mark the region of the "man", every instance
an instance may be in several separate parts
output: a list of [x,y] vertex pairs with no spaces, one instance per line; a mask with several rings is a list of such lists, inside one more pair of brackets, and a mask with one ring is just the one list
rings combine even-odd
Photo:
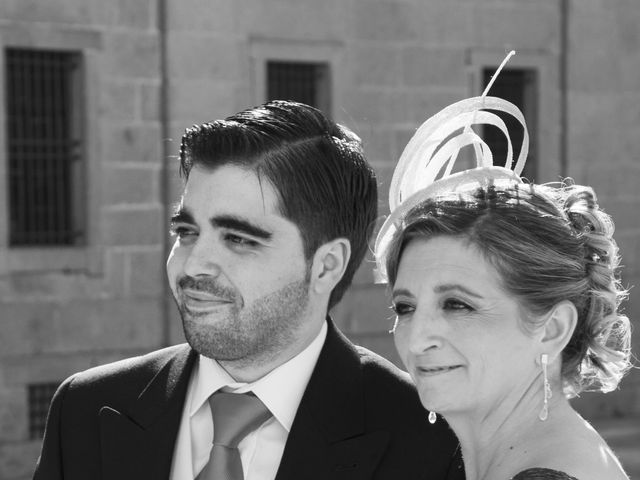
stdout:
[[[327,313],[342,297],[366,252],[377,212],[376,176],[363,158],[359,139],[350,131],[326,119],[318,110],[298,103],[274,101],[228,118],[188,129],[183,137],[179,161],[187,183],[171,224],[176,240],[167,263],[168,278],[179,309],[188,343],[79,373],[64,382],[53,399],[35,479],[243,479],[428,479],[463,478],[455,452],[458,443],[443,420],[431,426],[407,377],[377,355],[352,345],[336,328]],[[263,410],[255,424],[243,425],[234,445],[220,445],[218,437],[229,422],[243,422],[240,406],[245,401]],[[232,399],[222,408],[220,399]]]

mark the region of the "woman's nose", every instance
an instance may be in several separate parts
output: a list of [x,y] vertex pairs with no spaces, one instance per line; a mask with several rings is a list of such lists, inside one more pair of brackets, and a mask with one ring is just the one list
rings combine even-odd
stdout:
[[415,355],[420,355],[430,350],[440,348],[444,340],[444,327],[442,319],[433,314],[426,314],[416,311],[416,316],[411,323],[408,335],[408,342],[409,352]]

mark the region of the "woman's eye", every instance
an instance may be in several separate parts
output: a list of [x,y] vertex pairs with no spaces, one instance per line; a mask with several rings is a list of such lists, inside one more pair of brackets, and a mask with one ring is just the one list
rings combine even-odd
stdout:
[[443,308],[446,310],[452,310],[456,311],[467,310],[472,310],[472,307],[471,307],[467,304],[466,303],[456,299],[448,299],[443,302]]
[[403,302],[396,302],[391,305],[391,309],[395,312],[396,315],[400,316],[408,314],[413,312],[414,308],[411,304]]

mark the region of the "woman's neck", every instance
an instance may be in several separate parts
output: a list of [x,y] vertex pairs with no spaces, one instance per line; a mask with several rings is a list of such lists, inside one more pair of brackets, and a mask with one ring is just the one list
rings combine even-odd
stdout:
[[520,467],[528,467],[532,457],[536,457],[537,439],[544,438],[544,431],[552,427],[556,420],[573,412],[567,400],[558,389],[554,389],[555,394],[549,401],[549,419],[543,422],[537,417],[543,405],[542,388],[531,387],[518,398],[505,398],[498,404],[484,410],[446,414],[445,418],[458,437],[461,445],[467,480],[483,480],[501,478],[508,478],[518,472]]

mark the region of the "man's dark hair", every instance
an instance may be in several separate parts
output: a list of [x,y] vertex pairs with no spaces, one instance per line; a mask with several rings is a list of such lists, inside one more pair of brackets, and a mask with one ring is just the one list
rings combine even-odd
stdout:
[[366,253],[377,214],[377,187],[375,173],[365,160],[360,139],[348,129],[326,118],[319,110],[301,103],[277,100],[245,110],[230,117],[187,129],[183,136],[180,152],[181,172],[187,179],[194,164],[212,169],[229,164],[251,169],[260,178],[267,178],[278,194],[280,213],[300,229],[306,261],[310,261],[319,246],[336,238],[347,238],[351,246],[351,256],[344,275],[331,294],[328,307],[332,308],[342,297]]

